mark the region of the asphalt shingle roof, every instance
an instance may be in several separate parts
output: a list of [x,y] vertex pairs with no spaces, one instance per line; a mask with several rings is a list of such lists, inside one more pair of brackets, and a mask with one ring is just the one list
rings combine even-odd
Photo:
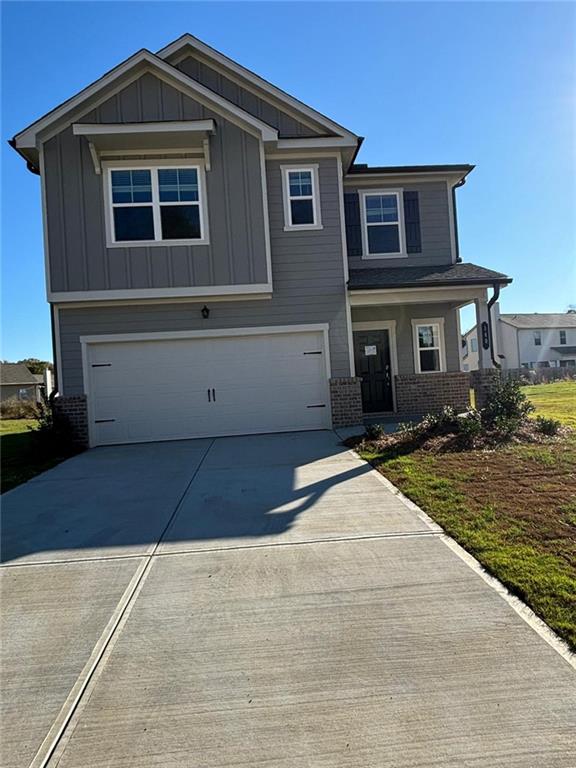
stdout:
[[24,364],[18,363],[0,363],[0,384],[5,385],[32,384],[36,384],[37,382],[34,376]]
[[511,278],[501,273],[469,263],[457,263],[453,265],[417,267],[398,267],[355,269],[350,270],[350,275],[348,286],[350,290],[440,286],[477,285],[497,282],[505,284],[511,282]]
[[502,313],[500,316],[501,320],[517,328],[535,329],[554,328],[571,328],[576,327],[576,313],[544,313],[508,314]]

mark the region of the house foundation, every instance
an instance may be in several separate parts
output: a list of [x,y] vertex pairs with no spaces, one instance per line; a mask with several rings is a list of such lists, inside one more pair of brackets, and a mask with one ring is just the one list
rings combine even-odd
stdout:
[[361,378],[357,377],[347,377],[345,378],[334,378],[330,379],[330,387],[332,411],[332,423],[334,428],[363,424],[362,394],[361,396]]
[[470,379],[469,374],[461,372],[444,372],[440,373],[428,373],[397,375],[395,379],[397,412],[401,415],[419,416],[440,411],[444,406],[450,406],[459,411],[465,411],[470,405]]
[[87,399],[85,395],[80,395],[76,396],[61,396],[54,398],[51,405],[55,419],[62,418],[70,425],[73,441],[79,446],[84,447],[88,447],[89,443]]

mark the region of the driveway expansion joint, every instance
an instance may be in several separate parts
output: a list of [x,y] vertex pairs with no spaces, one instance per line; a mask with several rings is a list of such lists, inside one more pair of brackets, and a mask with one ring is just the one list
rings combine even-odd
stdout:
[[[150,553],[139,555],[142,562],[120,600],[107,626],[97,642],[85,666],[77,679],[57,717],[28,768],[46,768],[49,764],[63,738],[65,738],[68,727],[85,697],[89,698],[89,686],[96,680],[102,660],[117,637],[117,631],[120,625],[127,617],[146,579],[158,548],[178,512],[187,493],[214,443],[213,439],[203,455],[186,487],[180,496],[170,517]],[[124,559],[120,557],[107,559]]]

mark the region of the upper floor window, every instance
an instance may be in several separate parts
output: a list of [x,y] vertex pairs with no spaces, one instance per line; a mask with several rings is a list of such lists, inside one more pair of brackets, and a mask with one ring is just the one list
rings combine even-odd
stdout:
[[560,343],[561,345],[565,345],[567,343],[566,336],[566,331],[564,330],[560,330],[559,333]]
[[415,364],[416,373],[435,372],[445,372],[444,321],[440,318],[429,320],[412,320]]
[[361,192],[361,204],[363,228],[363,250],[364,258],[380,258],[405,256],[403,196],[402,190],[379,190]]
[[284,230],[312,229],[322,229],[319,198],[318,166],[314,165],[306,168],[299,168],[287,166],[282,167],[283,177],[284,206],[285,222]]
[[538,331],[534,331],[534,345],[537,346],[541,346],[542,342],[541,333],[541,331],[537,330]]
[[470,341],[471,351],[475,353],[476,352],[478,351],[477,341],[476,337],[473,337]]
[[108,245],[201,244],[208,243],[207,234],[203,170],[200,166],[178,166],[168,167],[149,167],[145,168],[111,167],[106,169],[106,186],[109,204],[108,215]]

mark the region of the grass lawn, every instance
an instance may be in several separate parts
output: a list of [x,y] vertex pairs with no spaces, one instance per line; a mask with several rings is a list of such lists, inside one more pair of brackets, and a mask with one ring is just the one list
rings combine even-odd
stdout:
[[536,408],[535,415],[540,415],[559,420],[566,425],[576,429],[576,381],[563,381],[523,387],[522,390]]
[[1,474],[0,493],[7,491],[58,464],[71,455],[51,455],[45,451],[41,451],[35,443],[29,428],[35,424],[35,420],[21,419],[0,419],[0,452]]
[[[542,444],[514,445],[494,451],[470,451],[436,454],[420,449],[407,456],[391,458],[372,453],[360,453],[425,511],[508,588],[522,599],[576,651],[576,436],[570,436]],[[550,384],[541,387],[554,390],[564,385]]]

